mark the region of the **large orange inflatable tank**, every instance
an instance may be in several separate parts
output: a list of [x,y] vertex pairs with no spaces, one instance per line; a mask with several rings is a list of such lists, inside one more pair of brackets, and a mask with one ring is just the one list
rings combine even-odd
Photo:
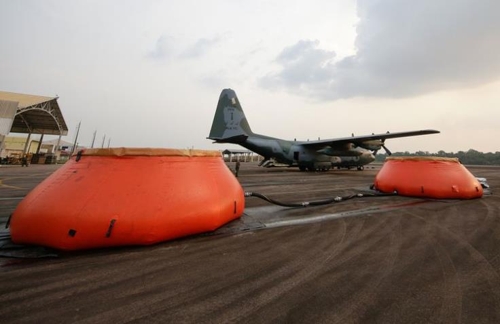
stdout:
[[146,245],[190,235],[214,230],[224,224],[241,216],[244,209],[244,195],[242,187],[225,164],[219,152],[215,151],[136,148],[112,148],[108,149],[89,149],[80,152],[30,192],[18,206],[11,217],[10,226],[12,241],[19,244],[35,244],[65,250],[73,250],[126,245]]
[[482,187],[478,180],[455,158],[419,157],[388,157],[383,166],[376,176],[374,185],[377,190],[387,193],[396,192],[401,195],[407,196],[437,198],[444,199],[448,198],[469,199],[482,197],[483,193]]

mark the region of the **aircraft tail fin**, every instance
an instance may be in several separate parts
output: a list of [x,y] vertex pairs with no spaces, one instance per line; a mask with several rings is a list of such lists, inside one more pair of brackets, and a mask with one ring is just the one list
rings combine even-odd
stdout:
[[235,92],[231,89],[225,89],[221,92],[220,96],[210,132],[208,139],[216,140],[216,142],[229,143],[239,143],[246,140],[248,136],[253,134]]

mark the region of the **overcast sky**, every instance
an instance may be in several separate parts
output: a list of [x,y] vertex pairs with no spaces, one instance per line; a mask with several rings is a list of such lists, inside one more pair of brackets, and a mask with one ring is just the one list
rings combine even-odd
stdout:
[[442,134],[389,140],[385,143],[393,151],[465,151],[471,148],[485,152],[500,151],[500,39],[500,0],[405,0],[251,1],[195,0],[147,1],[100,0],[92,1],[0,0],[0,90],[46,96],[56,96],[69,129],[67,141],[73,142],[77,125],[81,121],[79,144],[90,146],[94,130],[100,147],[104,135],[111,140],[111,146],[222,149],[230,146],[211,143],[207,138],[220,92],[224,87],[235,90],[254,132],[286,139],[321,139],[376,133],[436,128]]

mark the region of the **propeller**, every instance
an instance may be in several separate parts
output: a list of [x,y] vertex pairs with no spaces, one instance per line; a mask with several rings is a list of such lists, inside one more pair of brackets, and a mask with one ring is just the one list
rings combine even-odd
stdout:
[[[385,141],[385,139],[383,139],[381,140],[382,144],[381,147],[382,147],[388,156],[392,155],[392,152],[384,145]],[[378,152],[380,148],[377,149],[373,151],[373,155],[376,155]]]
[[384,145],[382,145],[382,147],[389,156],[392,155],[391,151]]
[[385,139],[383,139],[382,142],[382,147],[387,154],[387,155],[391,156],[389,155],[392,155],[392,153],[385,145]]

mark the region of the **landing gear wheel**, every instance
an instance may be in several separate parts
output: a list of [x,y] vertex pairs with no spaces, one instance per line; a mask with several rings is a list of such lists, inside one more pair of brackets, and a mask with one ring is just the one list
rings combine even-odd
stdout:
[[359,166],[358,165],[357,170],[360,171],[364,170],[364,166]]

